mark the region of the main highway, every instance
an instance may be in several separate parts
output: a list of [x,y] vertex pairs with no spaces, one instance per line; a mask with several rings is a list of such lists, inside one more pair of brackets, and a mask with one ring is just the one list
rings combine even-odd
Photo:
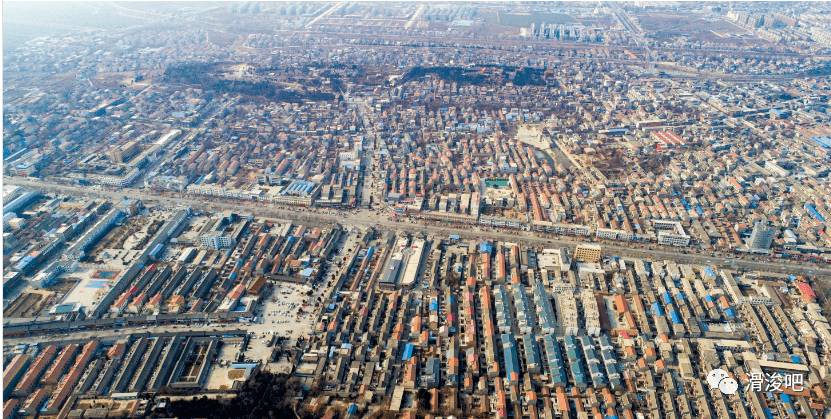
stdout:
[[[452,226],[423,224],[408,220],[401,221],[389,219],[385,214],[370,210],[342,211],[331,210],[326,213],[309,209],[284,209],[269,203],[235,200],[204,196],[183,196],[160,195],[144,189],[126,188],[115,190],[94,186],[74,186],[17,177],[4,177],[4,183],[31,188],[47,192],[106,199],[117,202],[125,197],[142,200],[145,205],[156,203],[167,206],[185,205],[201,211],[218,211],[223,210],[246,211],[262,217],[277,217],[301,222],[338,223],[349,226],[385,228],[409,231],[420,231],[426,234],[444,236],[454,234],[466,239],[494,239],[502,241],[527,243],[534,246],[571,247],[594,239],[578,237],[560,237],[529,232],[492,230],[473,226],[460,227]],[[653,249],[615,242],[603,241],[604,253],[624,257],[650,258],[656,260],[669,260],[697,265],[708,265],[736,269],[767,271],[813,276],[818,275],[831,275],[831,269],[802,262],[798,263],[781,260],[771,261],[761,261],[699,253],[688,253],[687,249]]]

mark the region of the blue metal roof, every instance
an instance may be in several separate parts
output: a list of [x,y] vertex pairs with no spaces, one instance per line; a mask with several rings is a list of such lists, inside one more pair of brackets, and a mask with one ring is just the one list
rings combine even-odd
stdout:
[[520,374],[520,370],[518,356],[516,348],[516,343],[513,334],[502,334],[501,338],[503,345],[503,350],[505,361],[506,372],[509,376],[513,373]]
[[825,136],[821,136],[823,137],[811,137],[811,141],[812,140],[825,147],[831,147],[831,137]]
[[675,324],[681,324],[681,320],[679,315],[678,312],[674,311],[671,311],[670,314],[672,321]]
[[412,358],[414,350],[414,345],[410,343],[406,343],[405,350],[401,360],[405,361],[411,358]]
[[825,222],[825,220],[814,208],[810,203],[805,203],[804,207],[812,216],[814,218],[818,221],[823,222]]
[[150,254],[151,256],[156,257],[160,251],[161,251],[164,246],[164,244],[162,243],[158,243],[151,252]]
[[652,303],[653,312],[657,314],[658,315],[663,316],[664,314],[662,307],[656,302],[654,303]]

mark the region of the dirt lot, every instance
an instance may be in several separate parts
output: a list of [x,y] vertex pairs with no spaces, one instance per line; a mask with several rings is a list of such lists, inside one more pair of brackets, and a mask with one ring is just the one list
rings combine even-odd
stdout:
[[229,366],[221,366],[222,360],[230,360],[235,359],[240,349],[235,343],[236,342],[223,342],[219,349],[216,362],[212,364],[208,379],[208,383],[207,388],[213,390],[225,390],[230,389],[235,381],[243,379],[244,370],[238,369],[234,369]]
[[45,307],[46,302],[52,294],[51,292],[34,290],[36,291],[27,292],[22,294],[9,305],[3,314],[6,317],[31,317],[40,314]]
[[646,13],[637,15],[641,27],[647,32],[647,36],[657,40],[666,41],[679,38],[683,33],[690,42],[709,42],[740,45],[759,43],[766,44],[765,40],[753,37],[754,38],[736,37],[748,33],[744,29],[724,20],[706,20],[694,14],[656,14]]
[[16,299],[12,303],[4,312],[4,317],[27,317],[27,313],[31,312],[31,308],[35,306],[41,300],[41,296],[37,294],[27,293],[23,293]]
[[138,231],[137,223],[137,219],[131,219],[121,226],[112,229],[100,240],[98,242],[88,254],[88,258],[91,260],[95,260],[101,257],[101,252],[105,249],[121,249],[125,240],[136,231]]
[[612,27],[616,23],[613,19],[609,18],[595,17],[590,18],[576,18],[579,22],[588,27],[595,26],[606,28]]
[[69,291],[81,278],[70,277],[68,278],[57,278],[54,284],[48,287],[49,290],[59,292],[65,293]]
[[526,13],[506,13],[494,10],[477,10],[475,18],[483,19],[485,23],[501,25],[501,26],[522,27],[530,27],[533,23],[538,27],[544,22],[548,24],[571,24],[577,22],[572,16],[564,13],[544,13],[540,12]]
[[134,89],[141,88],[141,86],[146,87],[146,84],[139,84],[134,82],[135,78],[135,73],[131,71],[124,71],[126,72],[121,72],[99,73],[92,78],[92,82],[98,87],[103,88],[122,88],[122,87]]

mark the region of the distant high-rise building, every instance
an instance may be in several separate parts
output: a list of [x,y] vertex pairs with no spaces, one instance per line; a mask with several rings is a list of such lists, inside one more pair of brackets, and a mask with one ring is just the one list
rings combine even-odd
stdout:
[[769,249],[776,232],[776,229],[767,225],[767,223],[758,220],[755,224],[748,243],[748,247],[752,249]]

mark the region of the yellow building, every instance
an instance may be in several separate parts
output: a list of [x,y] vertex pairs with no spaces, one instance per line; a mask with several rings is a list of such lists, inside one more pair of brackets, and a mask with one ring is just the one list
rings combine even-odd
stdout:
[[576,260],[588,262],[599,262],[601,257],[601,246],[592,244],[581,244],[576,247],[574,258]]

